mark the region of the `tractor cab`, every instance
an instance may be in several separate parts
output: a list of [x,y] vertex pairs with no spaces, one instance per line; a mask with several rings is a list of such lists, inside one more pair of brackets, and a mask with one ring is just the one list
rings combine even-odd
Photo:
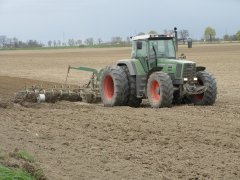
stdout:
[[157,67],[157,60],[162,58],[167,59],[176,59],[176,48],[174,40],[174,37],[171,37],[163,35],[159,35],[147,34],[148,35],[143,35],[132,37],[133,42],[132,45],[132,58],[140,60],[141,63],[146,71],[147,71],[155,67]]
[[158,58],[171,58],[175,59],[176,57],[176,53],[174,39],[173,37],[169,37],[164,35],[154,35],[148,34],[150,35],[145,35],[132,37],[133,43],[132,54],[132,58],[139,58],[146,57],[151,59]]

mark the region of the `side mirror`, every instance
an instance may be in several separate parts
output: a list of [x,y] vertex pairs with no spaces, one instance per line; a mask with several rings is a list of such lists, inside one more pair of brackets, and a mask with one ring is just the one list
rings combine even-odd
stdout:
[[142,49],[142,42],[138,41],[140,42],[137,42],[137,47],[138,51],[140,49]]

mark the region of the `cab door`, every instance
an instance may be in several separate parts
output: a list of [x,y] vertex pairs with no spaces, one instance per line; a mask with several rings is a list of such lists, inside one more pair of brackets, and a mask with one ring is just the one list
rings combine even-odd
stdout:
[[149,41],[148,44],[149,42],[148,49],[149,53],[148,58],[148,65],[149,69],[151,69],[155,67],[157,67],[157,59],[158,45],[157,41]]
[[136,57],[135,57],[137,60],[138,58],[141,63],[145,72],[148,72],[149,68],[148,67],[148,46],[147,42],[143,40],[144,41],[136,41],[135,47],[136,51]]

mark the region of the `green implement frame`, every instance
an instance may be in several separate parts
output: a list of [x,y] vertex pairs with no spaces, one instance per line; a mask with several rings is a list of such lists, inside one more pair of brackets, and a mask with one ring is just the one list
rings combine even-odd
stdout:
[[99,71],[95,69],[86,67],[81,67],[83,66],[77,67],[73,67],[69,65],[68,70],[68,75],[71,68],[72,69],[83,71],[85,71],[92,72],[95,76],[96,74],[97,81],[99,81],[102,73],[104,69],[99,70]]

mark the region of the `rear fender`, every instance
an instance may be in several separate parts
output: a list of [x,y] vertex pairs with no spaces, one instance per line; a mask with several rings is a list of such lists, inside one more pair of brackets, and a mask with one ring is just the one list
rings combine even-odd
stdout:
[[142,66],[141,62],[139,60],[135,59],[129,59],[125,60],[119,60],[117,63],[118,66],[127,66],[129,71],[130,75],[135,77],[136,79],[136,94],[138,98],[141,98],[145,96],[145,91],[147,80],[147,75]]
[[134,62],[130,59],[128,60],[119,60],[117,63],[118,66],[122,66],[126,65],[128,68],[130,75],[136,75],[137,74],[136,69]]

